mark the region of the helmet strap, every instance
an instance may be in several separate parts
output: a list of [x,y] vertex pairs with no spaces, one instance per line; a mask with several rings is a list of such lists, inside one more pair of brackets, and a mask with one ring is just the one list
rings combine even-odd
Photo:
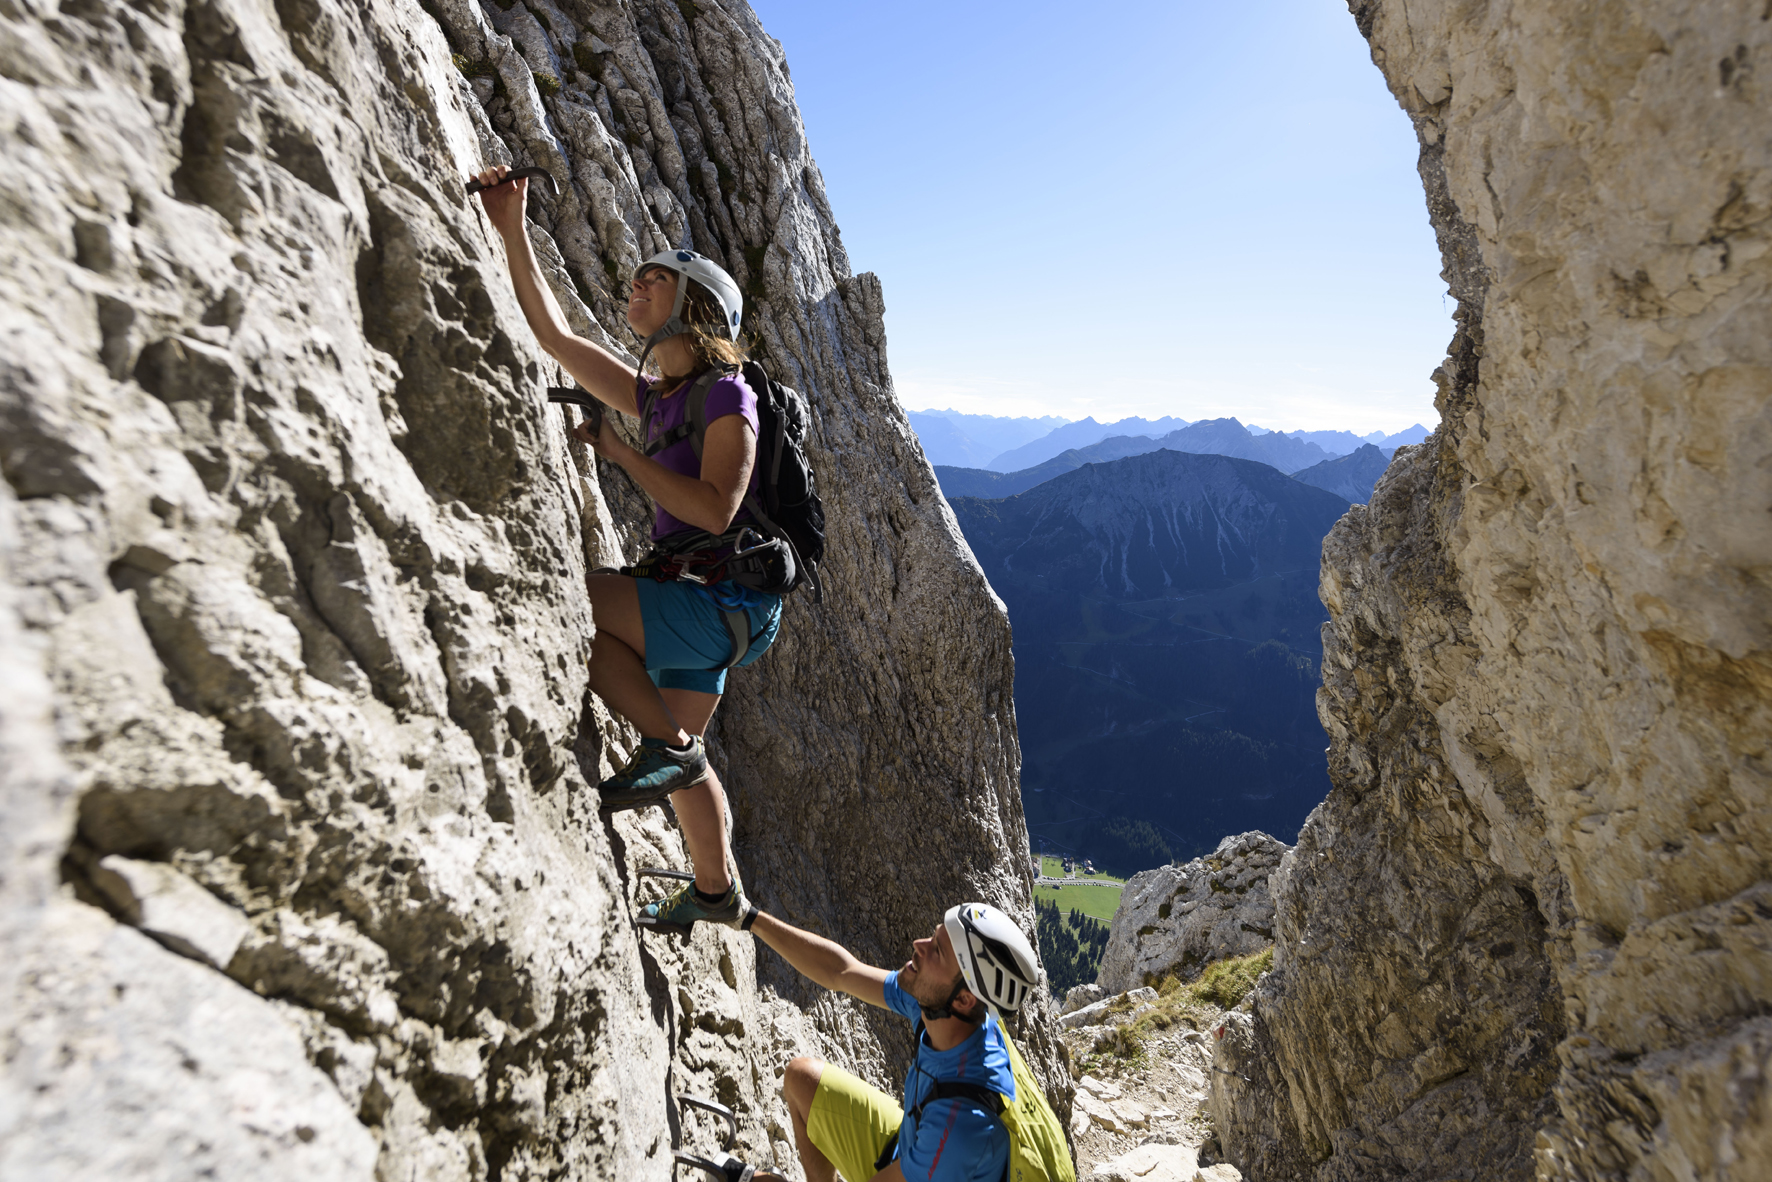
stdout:
[[957,1018],[969,1024],[976,1025],[982,1021],[987,1008],[981,1003],[976,1006],[973,1014],[960,1014],[955,1012],[952,1007],[959,994],[968,988],[965,976],[961,974],[945,1001],[938,1007],[932,1007],[919,1003],[919,1007],[926,1022],[947,1018]]
[[642,353],[636,370],[643,374],[646,359],[654,347],[664,341],[690,331],[682,319],[682,313],[686,300],[688,287],[691,281],[689,276],[679,271],[673,271],[679,280],[671,313],[665,324],[644,339]]

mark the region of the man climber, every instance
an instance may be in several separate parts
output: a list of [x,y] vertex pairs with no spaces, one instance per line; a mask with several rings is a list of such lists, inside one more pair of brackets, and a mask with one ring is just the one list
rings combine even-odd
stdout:
[[743,924],[808,979],[919,1023],[918,1052],[904,1083],[908,1113],[885,1094],[838,1067],[810,1057],[797,1057],[788,1064],[783,1088],[807,1182],[831,1182],[838,1171],[849,1182],[998,1182],[1005,1177],[1011,1139],[999,1112],[1017,1093],[1008,1045],[997,1015],[1016,1011],[1038,983],[1038,962],[1023,933],[1006,914],[988,904],[970,903],[951,908],[929,937],[914,941],[911,959],[895,972],[865,965],[840,945],[753,910]]

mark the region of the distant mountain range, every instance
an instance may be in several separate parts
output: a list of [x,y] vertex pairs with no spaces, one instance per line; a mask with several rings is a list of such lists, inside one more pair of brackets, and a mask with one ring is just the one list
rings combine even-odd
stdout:
[[1055,416],[1036,418],[962,414],[951,410],[910,411],[908,416],[931,463],[937,465],[953,465],[969,467],[987,467],[992,459],[1004,451],[1037,439],[1067,425],[1068,420]]
[[1431,432],[1423,425],[1418,423],[1402,431],[1388,435],[1376,432],[1363,437],[1365,442],[1393,451],[1400,446],[1413,445],[1424,441]]
[[937,466],[936,473],[946,496],[1014,496],[1065,473],[1087,465],[1165,449],[1178,452],[1222,455],[1259,461],[1288,474],[1318,465],[1329,458],[1319,445],[1285,433],[1254,434],[1234,418],[1200,421],[1156,439],[1139,436],[1114,436],[1086,447],[1070,449],[1037,466],[1006,473],[952,466]]
[[1222,833],[1259,829],[1288,838],[1328,790],[1323,735],[1314,708],[1324,611],[1316,595],[1322,537],[1347,508],[1348,500],[1252,460],[1163,449],[1075,467],[1006,500],[947,495],[963,532],[1011,615],[1016,663],[1016,702],[1023,753],[1024,806],[1032,834],[1086,853],[1090,840],[1126,819],[1156,826],[1175,855],[1209,851]]
[[1190,425],[1187,420],[1169,417],[1156,420],[1129,418],[1106,424],[1099,423],[1091,417],[1059,427],[1048,434],[1023,445],[1000,453],[982,467],[999,472],[1010,472],[1040,464],[1068,450],[1085,448],[1112,437],[1156,438]]
[[[1400,445],[1420,442],[1429,432],[1420,423],[1391,435],[1376,431],[1362,438],[1346,431],[1273,432],[1253,424],[1243,428],[1250,438],[1275,437],[1276,450],[1252,455],[1232,447],[1163,442],[1176,431],[1202,424],[1170,416],[1154,420],[1132,417],[1105,424],[1090,418],[1072,422],[1056,416],[1037,418],[964,414],[951,409],[907,412],[931,465],[1013,474],[1039,467],[1073,450],[1086,453],[1078,465],[1163,447],[1175,450],[1228,454],[1258,459],[1291,472],[1353,451],[1367,442],[1389,451]],[[1159,440],[1154,446],[1119,445],[1094,453],[1087,449],[1117,438]],[[1285,440],[1321,448],[1321,453],[1279,451]],[[1234,418],[1208,421],[1221,424],[1235,423]]]

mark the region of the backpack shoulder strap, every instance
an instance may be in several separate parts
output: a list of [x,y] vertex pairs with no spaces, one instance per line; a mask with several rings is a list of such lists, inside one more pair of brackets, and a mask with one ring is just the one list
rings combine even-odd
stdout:
[[[706,427],[706,401],[712,385],[723,377],[728,376],[728,372],[719,366],[702,372],[683,396],[687,399],[684,419],[678,426],[659,435],[645,446],[644,454],[652,456],[686,438],[690,439],[697,458],[701,457]],[[649,425],[659,397],[649,388],[642,422]]]
[[949,1099],[970,1099],[1000,1117],[1005,1105],[1005,1099],[1002,1094],[983,1084],[949,1080],[942,1080],[936,1082],[913,1109],[920,1121],[924,1107],[938,1100]]
[[[770,466],[761,483],[766,495],[773,500],[775,491],[779,486],[781,466],[785,452],[786,416],[777,412],[770,427],[771,438],[767,440],[759,439],[759,462],[766,454]],[[772,388],[777,385],[760,362],[748,359],[744,366],[743,375],[757,399],[761,421],[763,406],[773,403]]]
[[701,458],[707,424],[706,413],[706,403],[712,384],[729,375],[724,368],[714,367],[703,373],[695,382],[686,395],[688,399],[685,422],[690,428],[690,437],[697,459]]
[[[920,1122],[923,1110],[930,1103],[943,1099],[972,1099],[1000,1118],[1006,1104],[1005,1096],[984,1084],[952,1080],[937,1080],[912,1110]],[[917,1043],[920,1048],[926,1026],[919,1016],[915,1025]],[[1006,1032],[1003,1037],[1008,1041]]]
[[[641,437],[645,439],[650,430],[657,401],[656,386],[642,374],[636,373],[636,401],[639,414]],[[649,447],[646,454],[652,454]]]

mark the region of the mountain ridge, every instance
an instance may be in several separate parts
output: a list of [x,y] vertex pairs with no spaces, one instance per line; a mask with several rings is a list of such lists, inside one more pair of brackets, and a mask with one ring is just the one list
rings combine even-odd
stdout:
[[1328,490],[1346,498],[1352,503],[1365,504],[1370,498],[1374,487],[1389,465],[1391,456],[1379,447],[1368,443],[1348,454],[1330,459],[1292,474],[1294,479]]
[[937,475],[946,496],[1014,496],[1078,467],[1161,450],[1190,454],[1216,454],[1257,461],[1287,473],[1324,462],[1321,447],[1278,433],[1253,434],[1236,419],[1202,420],[1158,438],[1135,436],[1112,436],[1082,448],[1072,448],[1036,466],[1007,473],[945,465],[936,466]]
[[1067,424],[1033,441],[995,456],[984,467],[991,471],[1009,472],[1040,464],[1066,451],[1097,444],[1117,431],[1129,436],[1157,438],[1152,432],[1167,433],[1190,426],[1187,420],[1166,416],[1156,420],[1131,417],[1103,424],[1090,417]]

